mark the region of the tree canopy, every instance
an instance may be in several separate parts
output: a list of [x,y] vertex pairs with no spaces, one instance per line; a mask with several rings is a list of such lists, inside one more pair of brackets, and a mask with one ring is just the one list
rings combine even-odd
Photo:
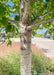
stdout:
[[[16,22],[20,20],[20,12],[19,11],[20,7],[19,3],[20,5],[20,0],[0,0],[0,29],[1,27],[0,31],[3,29],[5,29],[6,33],[10,32],[8,33],[13,34],[15,34],[12,36],[17,36],[17,35],[19,32],[19,26],[16,24],[19,22]],[[54,0],[31,0],[30,9],[30,16],[32,24],[35,25],[32,23],[36,23],[37,25],[38,22],[53,18],[54,18]],[[53,28],[54,26],[54,22],[49,22],[44,24],[43,22],[42,27],[40,27],[41,24],[36,26],[36,27],[33,28],[32,33],[36,32],[33,30],[42,29],[43,29],[43,27],[47,28],[46,34],[47,33],[52,34],[50,33],[54,32]]]

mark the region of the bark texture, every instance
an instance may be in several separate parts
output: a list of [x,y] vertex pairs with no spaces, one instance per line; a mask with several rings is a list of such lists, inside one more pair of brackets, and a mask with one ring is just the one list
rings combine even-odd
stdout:
[[27,26],[31,25],[31,22],[29,14],[30,12],[30,0],[20,0],[20,24],[19,22],[20,30],[20,35],[21,49],[21,73],[20,71],[21,75],[31,75],[31,30],[27,30]]
[[21,75],[31,75],[31,31],[32,30],[28,31],[26,26],[24,26],[21,22],[20,32],[20,36],[21,48]]

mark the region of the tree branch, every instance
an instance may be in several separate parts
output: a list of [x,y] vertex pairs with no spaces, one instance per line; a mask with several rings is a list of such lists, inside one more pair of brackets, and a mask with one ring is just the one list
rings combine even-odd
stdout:
[[36,16],[31,22],[33,23],[37,22],[35,21],[49,14],[54,13],[54,11],[51,11],[45,14]]
[[1,44],[0,42],[0,46],[5,43],[3,41]]
[[28,24],[28,22],[30,18],[29,19],[30,15],[29,17],[30,9],[30,1],[32,0],[25,0],[25,6],[23,15],[22,20],[23,24]]
[[29,30],[35,27],[36,26],[46,23],[53,21],[54,21],[54,18],[50,19],[48,19],[37,23],[29,26],[26,28]]
[[7,21],[10,23],[12,23],[18,25],[19,25],[19,21],[11,20],[8,19]]

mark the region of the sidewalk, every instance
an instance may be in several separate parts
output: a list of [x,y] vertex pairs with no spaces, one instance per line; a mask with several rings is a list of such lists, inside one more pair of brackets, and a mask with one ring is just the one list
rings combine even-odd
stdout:
[[36,45],[38,47],[43,50],[45,54],[49,57],[54,57],[54,40],[47,39],[43,38],[33,38],[32,41],[32,43]]
[[[42,49],[47,56],[48,57],[54,57],[54,40],[52,40],[44,38],[32,38],[32,44],[35,44],[38,48]],[[12,38],[14,39],[11,38],[12,41],[20,41],[20,38]]]

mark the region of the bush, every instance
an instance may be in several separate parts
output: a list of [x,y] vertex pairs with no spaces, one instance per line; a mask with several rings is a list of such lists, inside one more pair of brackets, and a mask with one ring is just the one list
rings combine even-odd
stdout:
[[[14,51],[10,53],[9,53],[6,55],[2,57],[0,57],[0,75],[20,75],[20,53]],[[51,61],[51,59],[46,57],[45,55],[44,57],[44,54],[40,52],[34,52],[36,53],[32,52],[32,75],[33,75],[34,71],[35,73],[39,73],[43,72],[48,69],[49,70],[54,70],[54,63],[53,65],[54,61]],[[51,65],[52,65],[52,66],[51,67]]]
[[11,52],[13,53],[10,53],[5,56],[1,58],[0,59],[0,75],[20,75],[20,54],[16,52]]
[[44,62],[44,58],[45,58],[44,54],[36,52],[37,53],[32,53],[32,73],[37,72],[35,73],[40,73],[45,71],[46,69]]
[[49,67],[50,72],[51,71],[54,71],[54,59],[52,59],[50,63],[51,63]]

